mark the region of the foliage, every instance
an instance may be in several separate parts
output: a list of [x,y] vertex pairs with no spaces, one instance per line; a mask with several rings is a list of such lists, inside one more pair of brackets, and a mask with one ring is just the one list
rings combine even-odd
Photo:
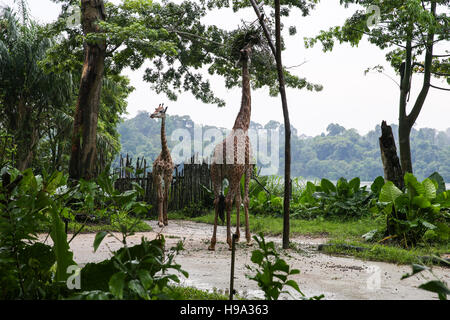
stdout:
[[[55,299],[69,296],[66,281],[69,275],[67,271],[69,266],[76,265],[68,243],[84,228],[83,224],[68,242],[64,221],[73,220],[76,214],[93,215],[104,215],[110,217],[121,232],[127,236],[133,234],[136,225],[141,221],[138,216],[148,212],[150,205],[137,201],[137,196],[144,191],[137,185],[134,190],[121,193],[114,188],[114,181],[107,171],[101,174],[97,182],[80,180],[78,184],[72,186],[68,185],[67,178],[63,173],[56,171],[52,174],[34,175],[31,168],[21,172],[17,170],[3,168],[0,187],[0,241],[1,299]],[[42,230],[42,226],[47,226],[53,245],[49,246],[38,242],[37,232]],[[128,216],[135,216],[131,225]],[[148,244],[142,243],[143,248]]]
[[203,204],[196,202],[191,202],[189,205],[184,207],[181,211],[182,214],[187,217],[191,218],[200,217],[198,216],[206,215],[210,208],[206,208]]
[[7,133],[7,132],[0,128],[0,168],[7,167],[5,166],[10,166],[10,167],[14,166],[14,156],[16,152],[16,146],[13,142],[13,136]]
[[[341,177],[351,179],[357,176],[363,181],[372,181],[377,177],[383,175],[378,139],[381,135],[381,128],[378,124],[373,130],[364,135],[360,135],[353,129],[344,129],[337,131],[328,125],[329,131],[314,137],[305,137],[298,134],[296,130],[292,127],[292,159],[297,160],[292,162],[292,176],[302,177],[312,180],[325,177],[331,180],[337,180]],[[418,130],[413,129],[411,133],[411,147],[415,173],[419,178],[424,179],[434,172],[439,172],[446,181],[450,181],[450,129],[446,131],[439,131],[428,128],[422,128]],[[148,119],[147,112],[140,112],[136,117],[124,121],[118,127],[122,148],[121,153],[130,155],[133,159],[145,157],[149,161],[156,158],[160,150],[160,125],[155,119]],[[194,129],[197,124],[193,122],[189,116],[175,116],[166,117],[166,131],[169,138],[177,127],[188,131],[191,138],[191,155],[194,154],[194,144],[205,146],[209,142],[195,140],[199,135],[194,135]],[[273,130],[279,135],[279,150],[284,150],[284,128],[282,124],[273,121],[263,125],[252,122],[250,128],[254,130],[262,129]],[[274,174],[282,175],[284,171],[284,152],[279,152],[277,147],[275,156],[279,156],[279,169]],[[265,168],[268,164],[263,162],[263,158],[258,155],[257,162],[257,168]],[[394,137],[398,144],[398,126],[392,123]],[[209,129],[219,129],[226,134],[226,130],[206,125],[202,127],[203,132]],[[168,138],[169,148],[173,148],[179,141]],[[266,150],[271,150],[270,140]],[[294,198],[296,189],[292,191]]]
[[46,118],[52,114],[61,111],[71,102],[73,85],[70,73],[57,74],[44,72],[46,71],[38,64],[45,56],[48,49],[54,45],[54,39],[42,36],[42,27],[27,18],[21,23],[14,13],[10,8],[4,8],[0,13],[0,61],[0,119],[0,126],[6,129],[9,134],[13,136],[17,148],[16,165],[25,170],[31,163],[30,158],[36,150]]
[[[16,170],[2,170],[2,176],[0,188],[0,267],[1,299],[53,299],[58,297],[59,293],[63,290],[67,276],[66,270],[68,266],[74,264],[71,253],[67,244],[67,240],[60,214],[65,208],[62,202],[56,194],[56,190],[64,181],[61,173],[56,173],[47,177],[35,176],[30,169],[21,173]],[[53,247],[39,243],[34,243],[37,239],[37,230],[39,222],[48,221],[52,226],[51,237],[54,243]],[[52,268],[56,262],[56,269]]]
[[405,246],[416,243],[421,240],[428,239],[435,239],[448,240],[450,235],[450,229],[448,225],[450,217],[449,213],[450,201],[448,192],[440,189],[440,193],[437,193],[439,183],[429,178],[419,182],[415,176],[407,172],[404,177],[406,189],[404,192],[396,187],[392,182],[388,181],[382,188],[380,193],[379,200],[384,206],[383,212],[388,220],[391,221],[393,228],[391,236],[397,238]]
[[[381,49],[390,49],[385,56],[395,71],[399,73],[401,64],[404,60],[407,48],[403,44],[411,40],[413,50],[412,55],[418,64],[412,68],[412,73],[423,73],[424,69],[417,60],[425,52],[427,45],[427,37],[431,32],[438,36],[434,42],[449,40],[448,27],[448,18],[445,10],[434,16],[430,9],[430,1],[420,1],[411,0],[400,2],[364,1],[345,0],[340,3],[346,6],[352,3],[357,3],[367,9],[372,5],[377,5],[380,9],[379,21],[370,28],[368,24],[368,20],[373,20],[373,11],[356,10],[352,16],[346,20],[343,26],[333,27],[326,31],[321,31],[319,35],[313,38],[305,39],[306,47],[314,46],[318,41],[322,43],[324,51],[332,51],[336,39],[340,43],[346,42],[356,47],[365,34],[370,42]],[[443,77],[450,81],[448,72],[449,61],[446,55],[437,55],[433,57],[432,68],[432,76],[438,78]],[[437,6],[446,7],[448,0],[434,1]]]
[[[144,78],[156,93],[165,93],[170,100],[176,100],[180,92],[190,91],[195,98],[205,103],[212,103],[224,107],[225,101],[215,95],[207,78],[197,71],[204,66],[210,75],[216,74],[224,77],[227,89],[240,85],[240,69],[232,55],[233,44],[238,43],[242,29],[227,31],[214,26],[205,25],[202,20],[210,10],[216,7],[214,3],[183,1],[177,4],[169,1],[155,2],[143,0],[125,1],[116,4],[109,2],[105,3],[106,21],[100,23],[101,29],[100,37],[104,38],[107,42],[106,68],[113,74],[118,74],[127,67],[137,71],[147,59],[152,65],[146,68]],[[61,70],[74,68],[80,64],[82,53],[82,44],[85,40],[89,41],[100,35],[83,35],[79,26],[71,26],[66,23],[70,14],[68,7],[76,4],[70,0],[52,0],[62,4],[63,9],[58,20],[47,28],[50,35],[58,35],[66,32],[68,36],[52,49],[48,60],[53,69]],[[276,79],[276,69],[272,59],[269,60],[265,50],[255,50],[253,57],[254,63],[251,67],[252,81],[255,88],[269,86],[271,94],[276,94],[273,80]],[[295,88],[320,91],[322,87],[308,82],[304,79],[291,74],[285,70],[289,77],[288,86]]]
[[[256,281],[258,285],[264,292],[266,300],[278,300],[281,293],[287,293],[292,294],[288,291],[283,291],[284,286],[288,286],[292,288],[297,292],[301,294],[302,298],[306,298],[300,289],[298,285],[294,280],[288,279],[290,276],[301,273],[298,269],[293,269],[282,259],[277,251],[273,242],[266,242],[262,233],[258,236],[254,236],[253,238],[260,247],[252,252],[251,261],[259,267],[255,268],[247,265],[247,269],[255,275],[245,275],[250,279]],[[323,298],[323,295],[319,297],[314,297],[311,299],[319,299]]]
[[[447,295],[450,295],[450,290],[445,282],[441,280],[435,276],[430,268],[420,264],[412,264],[412,272],[403,275],[401,279],[405,279],[420,273],[424,271],[429,271],[427,272],[431,274],[437,279],[428,281],[425,283],[421,284],[418,288],[428,291],[432,292],[437,293],[440,300],[447,300]],[[440,259],[441,260],[448,265],[449,264],[447,261]]]
[[345,178],[340,178],[335,185],[327,179],[322,179],[320,185],[316,187],[316,191],[312,196],[318,200],[319,207],[321,207],[325,215],[340,216],[345,218],[354,217],[359,217],[368,213],[368,203],[372,195],[370,192],[366,191],[366,187],[360,187],[360,179],[356,177],[348,182]]
[[[111,259],[96,263],[88,263],[81,271],[81,288],[82,292],[78,293],[72,298],[79,299],[116,299],[120,300],[141,299],[147,300],[158,299],[169,299],[171,296],[171,291],[168,285],[170,281],[179,282],[178,276],[174,274],[168,274],[167,271],[171,269],[181,272],[184,276],[188,276],[187,272],[183,271],[180,265],[176,264],[173,260],[175,256],[182,248],[182,243],[180,243],[166,254],[164,251],[165,241],[162,235],[153,241],[148,241],[144,238],[141,239],[141,244],[131,247],[127,247],[126,238],[132,233],[122,232],[122,239],[116,239],[123,243],[124,247],[114,253]],[[101,242],[108,233],[111,236],[116,237],[113,233],[101,232],[96,235],[94,243],[94,251],[97,250]]]

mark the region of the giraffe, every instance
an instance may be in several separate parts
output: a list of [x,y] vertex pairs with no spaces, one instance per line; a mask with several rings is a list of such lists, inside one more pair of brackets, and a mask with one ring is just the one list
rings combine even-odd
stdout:
[[161,118],[161,139],[162,151],[153,163],[153,176],[154,186],[156,186],[157,193],[158,217],[158,227],[168,226],[168,217],[167,213],[168,207],[168,195],[172,178],[174,166],[167,143],[165,131],[165,120],[167,108],[164,108],[164,104],[160,104],[150,116],[150,118]]
[[[232,245],[231,238],[231,223],[230,219],[233,202],[235,200],[237,217],[236,226],[237,241],[240,235],[240,216],[239,214],[241,202],[243,199],[244,207],[247,245],[251,245],[251,240],[249,228],[249,219],[248,215],[249,199],[248,195],[250,178],[253,167],[250,163],[251,147],[248,135],[248,131],[250,123],[251,107],[250,80],[248,67],[252,49],[250,43],[240,50],[240,61],[242,68],[242,94],[241,107],[236,119],[231,133],[219,144],[215,147],[211,165],[211,176],[214,192],[214,196],[215,214],[213,232],[210,245],[208,249],[214,251],[216,242],[217,221],[219,215],[223,215],[223,210],[226,209],[227,233],[227,240],[230,250]],[[225,198],[222,193],[222,183],[225,178],[229,181],[229,186],[227,194]],[[245,174],[244,193],[244,199],[241,198],[241,191],[240,182],[243,174]]]

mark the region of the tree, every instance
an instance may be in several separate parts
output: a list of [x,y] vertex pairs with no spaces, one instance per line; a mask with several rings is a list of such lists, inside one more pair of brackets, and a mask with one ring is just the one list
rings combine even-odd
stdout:
[[[396,1],[368,1],[342,0],[340,4],[348,5],[356,2],[366,8],[366,12],[358,10],[345,23],[342,27],[334,27],[327,31],[322,31],[319,36],[305,41],[307,47],[312,46],[319,40],[324,46],[324,51],[332,50],[335,40],[341,42],[347,42],[354,46],[358,45],[365,34],[369,41],[382,49],[390,49],[386,56],[391,65],[400,76],[399,89],[400,94],[399,105],[399,125],[398,132],[399,138],[400,160],[403,173],[412,171],[412,165],[410,139],[411,131],[422,109],[430,88],[449,90],[432,84],[431,78],[445,78],[450,85],[450,54],[434,54],[434,48],[437,42],[448,41],[450,36],[448,24],[449,20],[445,10],[450,2],[446,0],[438,0],[420,1],[416,0]],[[422,81],[422,86],[410,112],[407,112],[407,106],[409,101],[412,77],[415,74],[423,74]],[[379,17],[372,15],[374,5],[380,9]],[[379,72],[385,71],[381,65],[372,68]],[[442,13],[439,13],[438,7],[443,9]]]
[[[100,1],[82,1],[82,13],[86,14],[86,8],[92,8],[91,22],[83,18],[83,29],[69,27],[66,22],[69,16],[68,5],[77,5],[75,0],[53,0],[63,3],[63,11],[59,19],[50,29],[55,35],[66,31],[69,36],[56,48],[50,54],[60,69],[71,68],[78,65],[81,44],[80,39],[84,41],[86,50],[91,48],[89,52],[96,53],[97,63],[98,75],[103,73],[104,66],[106,73],[120,74],[124,67],[130,67],[134,70],[140,67],[146,59],[153,61],[153,67],[147,69],[144,79],[152,84],[152,88],[158,93],[164,93],[172,100],[176,100],[178,92],[189,91],[198,99],[206,103],[213,103],[223,106],[225,102],[215,96],[209,85],[209,81],[204,79],[202,75],[193,71],[207,65],[209,73],[224,76],[227,88],[240,85],[239,70],[235,64],[236,60],[233,54],[233,41],[242,34],[242,30],[225,31],[213,26],[206,26],[201,23],[201,19],[213,5],[204,3],[198,4],[191,1],[185,1],[178,5],[168,2],[159,4],[146,0],[127,0],[118,5],[107,2],[103,11]],[[72,145],[71,178],[90,177],[93,173],[92,160],[95,154],[94,133],[96,115],[94,105],[98,99],[98,79],[92,81],[83,94],[80,87],[79,106],[87,109],[81,118],[79,114],[74,120],[74,140]],[[277,73],[276,65],[264,50],[253,54],[253,66],[250,71],[254,76],[252,80],[254,87],[269,86],[272,94],[276,94],[273,80]],[[320,90],[321,86],[312,84],[285,71],[287,85],[296,88],[306,87],[310,90]],[[85,128],[80,127],[81,119],[90,119],[91,123]],[[89,109],[80,99],[91,97]],[[92,91],[93,95],[88,95],[89,87]],[[84,60],[91,63],[95,60]],[[79,139],[82,131],[83,137]]]
[[24,9],[21,23],[9,7],[1,11],[0,26],[0,106],[1,124],[13,138],[14,142],[17,146],[15,166],[20,170],[24,170],[30,166],[33,160],[39,141],[43,134],[43,124],[49,116],[58,112],[71,103],[73,85],[70,73],[64,72],[56,74],[47,71],[42,67],[40,62],[45,58],[46,51],[53,46],[54,40],[45,36],[42,31],[42,27],[28,19],[27,13]]

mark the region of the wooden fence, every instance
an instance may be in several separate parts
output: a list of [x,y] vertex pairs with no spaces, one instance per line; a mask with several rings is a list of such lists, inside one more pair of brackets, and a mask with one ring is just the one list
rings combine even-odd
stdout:
[[[210,177],[210,165],[208,159],[200,161],[194,155],[187,162],[176,165],[174,170],[172,183],[170,187],[169,202],[169,210],[179,210],[193,203],[201,203],[208,198],[208,192],[205,188],[212,190],[212,185]],[[147,164],[146,160],[142,158],[138,158],[133,166],[133,160],[127,154],[126,157],[120,156],[119,166],[114,172],[119,175],[115,185],[116,189],[123,191],[132,190],[132,182],[139,184],[145,191],[145,195],[143,199],[139,199],[154,205],[151,212],[156,212],[156,191],[151,170],[151,165]]]

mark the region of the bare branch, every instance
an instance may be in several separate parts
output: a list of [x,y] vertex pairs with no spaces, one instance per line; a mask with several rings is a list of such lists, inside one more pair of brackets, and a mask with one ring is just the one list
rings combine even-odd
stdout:
[[450,91],[450,88],[444,88],[436,86],[430,84],[430,87],[437,89],[446,91]]

